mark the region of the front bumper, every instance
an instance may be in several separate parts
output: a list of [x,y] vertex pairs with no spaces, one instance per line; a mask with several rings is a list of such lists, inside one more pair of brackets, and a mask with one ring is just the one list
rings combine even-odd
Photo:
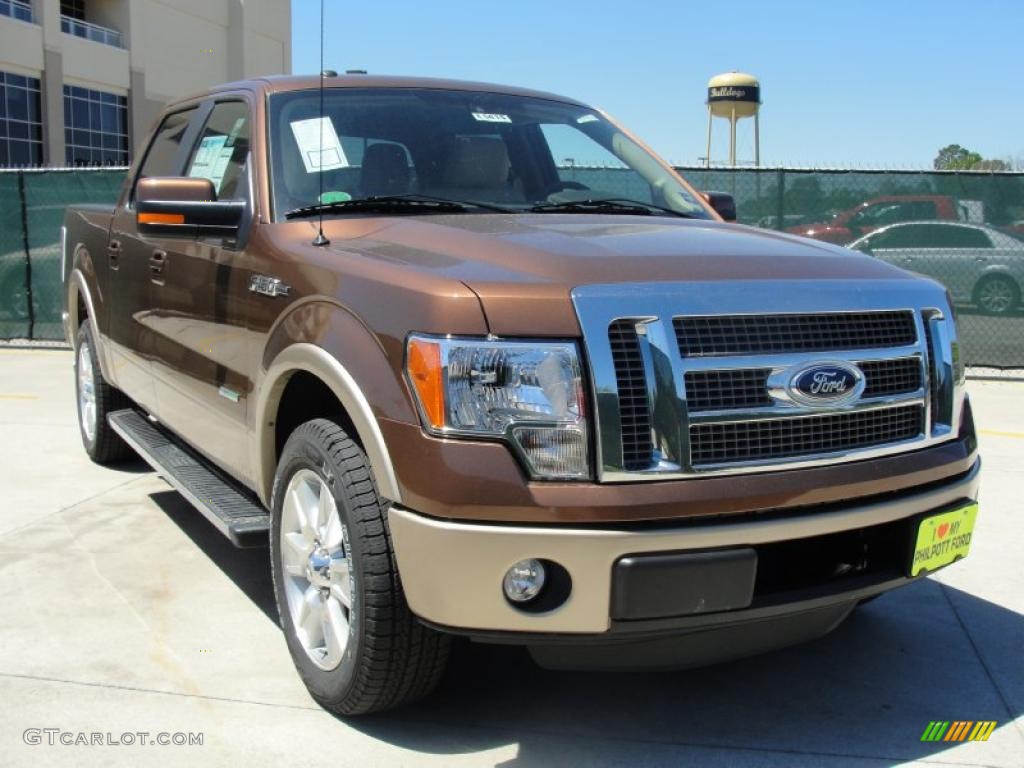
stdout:
[[[690,553],[697,551],[752,548],[771,550],[776,561],[785,559],[787,543],[850,532],[856,537],[863,531],[904,524],[908,531],[914,518],[977,498],[980,464],[978,460],[966,474],[918,491],[857,503],[778,515],[752,515],[739,520],[671,527],[592,528],[464,523],[426,517],[406,509],[392,506],[388,518],[408,604],[419,618],[436,627],[475,636],[532,645],[545,642],[621,641],[625,636],[688,632],[747,620],[770,620],[821,609],[824,631],[839,622],[859,599],[909,582],[905,573],[886,568],[833,579],[819,589],[798,589],[759,596],[755,591],[748,607],[712,612],[691,611],[688,615],[647,620],[620,620],[613,616],[616,565],[622,558],[650,553]],[[549,559],[567,569],[572,585],[568,598],[554,610],[532,614],[512,606],[502,594],[502,578],[510,565],[527,558]]]

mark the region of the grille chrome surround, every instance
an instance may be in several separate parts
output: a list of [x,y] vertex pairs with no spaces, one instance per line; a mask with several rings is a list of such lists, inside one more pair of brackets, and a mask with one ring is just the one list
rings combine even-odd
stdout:
[[[596,408],[596,462],[601,482],[636,482],[738,474],[832,464],[917,450],[952,438],[959,421],[963,383],[955,381],[951,346],[956,344],[955,326],[944,319],[953,316],[942,289],[914,278],[862,282],[830,280],[789,281],[782,287],[775,281],[664,283],[582,286],[571,293],[584,334]],[[722,316],[746,329],[753,327],[812,329],[822,317],[828,317],[826,336],[840,347],[806,349],[821,344],[814,332],[784,345],[758,331],[757,352],[720,354],[726,348],[752,349],[749,339],[738,347],[727,338],[717,341],[716,354],[685,354],[689,348],[677,335],[683,318],[705,318],[709,327]],[[854,365],[864,374],[864,390],[856,400],[831,404],[800,404],[786,394],[794,372],[829,361]],[[716,454],[713,439],[743,436],[744,446]],[[626,353],[611,347],[624,331],[630,335],[628,370],[622,368]],[[791,436],[796,427],[818,426],[821,434]],[[627,402],[619,403],[619,378],[625,375]],[[636,408],[635,396],[646,388],[646,410]],[[774,435],[767,449],[750,436]],[[931,427],[936,412],[943,416],[945,427]],[[624,423],[624,411],[643,416]],[[854,333],[865,328],[863,339]]]

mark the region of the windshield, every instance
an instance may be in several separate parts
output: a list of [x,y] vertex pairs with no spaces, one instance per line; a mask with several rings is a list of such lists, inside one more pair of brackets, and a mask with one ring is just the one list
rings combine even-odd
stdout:
[[[704,205],[654,158],[598,112],[585,107],[544,99],[483,92],[409,88],[337,88],[324,91],[324,121],[320,120],[320,93],[316,90],[279,93],[270,98],[271,173],[275,219],[303,207],[390,196],[428,196],[433,199],[488,205],[466,208],[467,212],[502,210],[520,212],[542,205],[601,200],[632,201],[682,215],[710,218]],[[335,206],[327,215],[344,215],[345,206]],[[586,211],[586,207],[569,205],[567,212]]]

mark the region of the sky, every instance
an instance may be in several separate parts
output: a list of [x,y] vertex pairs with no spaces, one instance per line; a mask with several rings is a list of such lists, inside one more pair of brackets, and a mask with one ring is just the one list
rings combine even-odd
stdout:
[[[939,148],[956,142],[989,158],[1011,159],[1024,166],[1024,98],[1020,98],[1024,68],[1024,0],[836,0],[624,1],[590,0],[474,0],[378,0],[374,2],[326,1],[325,67],[334,70],[365,69],[372,73],[444,77],[515,85],[562,94],[607,110],[673,163],[693,164],[706,153],[706,83],[713,74],[735,70],[750,72],[761,81],[761,164],[821,167],[929,168]],[[312,73],[319,71],[319,0],[293,0],[293,72]],[[744,120],[738,130],[738,160],[753,159],[753,124]],[[728,148],[727,122],[716,120],[712,158],[726,160]]]

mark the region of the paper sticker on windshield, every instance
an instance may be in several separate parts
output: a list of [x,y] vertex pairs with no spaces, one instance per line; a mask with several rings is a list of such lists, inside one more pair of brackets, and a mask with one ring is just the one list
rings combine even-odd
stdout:
[[495,113],[484,113],[474,112],[472,115],[474,119],[481,122],[502,123],[511,123],[512,121],[508,115]]
[[592,114],[587,114],[575,120],[579,124],[583,124],[592,122],[596,122],[600,119],[596,115]]
[[294,121],[290,125],[307,173],[314,173],[348,167],[349,163],[345,155],[332,122],[328,117]]

